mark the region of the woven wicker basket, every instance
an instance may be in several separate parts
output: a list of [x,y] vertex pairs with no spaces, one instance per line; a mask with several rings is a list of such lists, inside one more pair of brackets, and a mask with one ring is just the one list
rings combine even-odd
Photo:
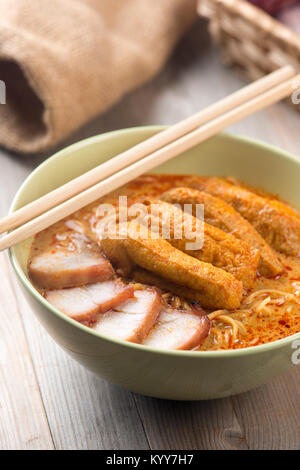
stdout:
[[209,19],[209,29],[214,40],[221,49],[223,59],[226,64],[236,66],[251,80],[255,80],[269,73],[286,64],[291,64],[300,72],[300,36],[258,8],[243,0],[199,0],[198,9],[200,15]]

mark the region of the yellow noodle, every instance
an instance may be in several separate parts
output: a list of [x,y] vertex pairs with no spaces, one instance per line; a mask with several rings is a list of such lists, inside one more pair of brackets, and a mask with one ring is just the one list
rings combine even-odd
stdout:
[[291,313],[291,312],[293,308],[292,304],[291,306],[290,304],[286,309],[287,313]]
[[220,315],[217,319],[223,321],[221,322],[226,323],[230,325],[232,329],[232,336],[235,338],[237,338],[239,331],[239,327],[235,320],[234,320],[228,316],[224,315]]
[[226,338],[224,338],[226,343],[229,344],[231,339],[231,336],[229,331],[225,331],[224,333],[224,337]]
[[271,299],[271,297],[269,296],[260,302],[256,303],[256,305],[252,307],[254,311],[259,314],[262,313],[270,313],[271,310],[265,307],[270,303]]
[[216,340],[217,345],[218,344],[222,344],[222,340],[223,340],[221,331],[220,330],[215,328],[213,331],[212,331],[215,336]]
[[181,306],[181,299],[177,296],[175,296],[173,302],[173,307],[176,308],[180,308]]
[[191,308],[191,304],[187,301],[178,296],[175,295],[169,292],[165,292],[161,294],[166,303],[175,308],[185,310],[190,310]]
[[231,329],[231,333],[234,341],[235,340],[236,340],[238,336],[240,331],[244,334],[246,333],[246,329],[242,322],[238,320],[234,319],[227,314],[231,313],[226,310],[220,310],[213,312],[208,315],[208,316],[211,321],[218,320],[219,320],[223,323],[230,325]]
[[251,345],[257,343],[259,339],[260,338],[256,337],[251,341],[248,343]]
[[216,311],[215,311],[209,314],[208,316],[210,320],[213,320],[220,315],[225,314],[229,313],[228,312],[228,310],[218,310]]
[[257,291],[256,291],[248,296],[244,301],[245,304],[251,304],[252,302],[257,296],[265,294],[268,295],[275,295],[279,296],[284,297],[289,300],[294,298],[296,302],[297,300],[294,294],[275,289],[262,289]]
[[240,320],[234,319],[234,320],[239,328],[239,330],[240,330],[242,334],[246,334],[247,330],[246,327]]

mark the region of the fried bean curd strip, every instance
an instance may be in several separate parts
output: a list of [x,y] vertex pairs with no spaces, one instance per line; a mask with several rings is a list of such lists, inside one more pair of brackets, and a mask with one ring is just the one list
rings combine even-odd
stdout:
[[202,204],[204,208],[204,220],[209,224],[222,230],[227,233],[234,235],[237,238],[245,241],[251,246],[259,250],[260,258],[258,267],[260,274],[266,277],[272,277],[281,273],[283,269],[275,253],[253,226],[232,207],[221,199],[205,192],[190,188],[180,187],[182,188],[175,188],[163,194],[161,198],[166,201],[173,204],[180,204],[181,207],[188,203],[192,208],[192,213],[195,217],[197,205]]
[[152,272],[160,277],[180,286],[196,291],[201,298],[203,307],[210,308],[237,308],[240,304],[243,292],[242,283],[229,273],[210,264],[198,260],[186,254],[175,248],[166,241],[151,232],[145,226],[131,222],[118,226],[118,233],[124,238],[105,238],[100,242],[103,250],[112,263],[118,267],[124,275],[129,276],[133,272],[135,265]]
[[220,178],[210,177],[197,177],[191,184],[192,186],[222,199],[228,203],[246,219],[248,220],[269,245],[279,252],[294,256],[299,256],[300,252],[300,219],[297,213],[290,208],[279,202],[259,196],[244,188],[233,185]]
[[232,235],[201,221],[186,211],[184,212],[179,208],[169,203],[153,199],[148,199],[144,201],[148,208],[147,221],[148,228],[158,233],[163,238],[167,239],[171,245],[193,257],[227,271],[241,281],[246,289],[250,289],[253,285],[259,260],[259,252],[244,241],[238,239]]

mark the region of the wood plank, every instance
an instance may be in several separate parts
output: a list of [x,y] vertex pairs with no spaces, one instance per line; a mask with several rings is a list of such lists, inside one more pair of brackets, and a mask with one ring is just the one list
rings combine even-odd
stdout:
[[299,425],[300,419],[300,368],[297,367],[270,383],[253,391],[233,397],[232,400],[236,414],[243,430],[250,448],[254,450],[258,449],[275,450],[300,450],[300,429]]
[[181,402],[153,399],[136,395],[136,401],[151,448],[157,450],[174,450],[178,449],[185,450],[209,449],[226,450],[244,450],[249,448],[233,409],[232,404],[230,399],[217,400],[197,402]]
[[32,449],[53,449],[53,443],[34,370],[23,329],[20,315],[8,273],[6,256],[0,253],[0,271],[1,275],[0,292],[0,382],[0,450],[15,449],[27,450]]

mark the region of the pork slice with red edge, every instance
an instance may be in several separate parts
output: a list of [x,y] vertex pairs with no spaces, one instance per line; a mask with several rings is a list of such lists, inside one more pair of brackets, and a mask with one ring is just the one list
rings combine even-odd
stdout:
[[117,279],[94,284],[86,285],[86,290],[91,297],[94,302],[99,305],[99,312],[102,313],[112,309],[115,309],[124,304],[125,302],[134,297],[134,290],[132,285],[126,285],[122,282]]
[[68,287],[75,287],[90,283],[93,283],[109,279],[113,276],[114,271],[108,259],[97,249],[92,244],[88,244],[73,252],[66,249],[53,250],[45,251],[33,257],[28,267],[30,277],[38,286],[48,289],[60,289]]
[[122,304],[134,296],[134,290],[132,286],[124,284],[117,279],[93,284],[82,287],[70,288],[48,291],[45,294],[45,298],[55,307],[70,317],[78,321],[91,323],[95,321],[99,313],[105,312]]
[[144,345],[156,348],[170,350],[190,350],[199,347],[208,335],[210,328],[210,321],[206,315],[195,313],[195,310],[186,311],[170,308],[168,308],[163,310],[159,317],[157,322],[143,342]]
[[56,308],[68,316],[74,319],[74,320],[87,322],[92,321],[97,315],[99,311],[99,306],[93,300],[84,287],[78,287],[74,288],[70,288],[58,290],[48,291],[44,294],[47,301],[53,305]]
[[131,342],[140,343],[149,332],[155,323],[163,307],[163,304],[161,296],[156,289],[135,290],[134,298],[114,309],[99,316],[97,322],[93,328],[98,332],[105,335]]

